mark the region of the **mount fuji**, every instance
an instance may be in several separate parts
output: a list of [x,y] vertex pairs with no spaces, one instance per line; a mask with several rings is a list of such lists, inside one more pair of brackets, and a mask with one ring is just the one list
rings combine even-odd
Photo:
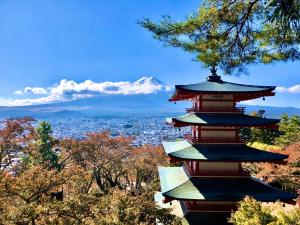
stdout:
[[169,87],[161,81],[156,78],[157,77],[149,76],[150,77],[145,76],[141,78],[134,82],[134,83],[138,85],[142,85],[147,83],[151,83],[153,85],[160,85],[166,88],[167,87]]
[[[127,85],[125,90],[113,83],[100,90],[90,90],[86,88],[83,88],[79,90],[73,85],[74,89],[69,88],[65,91],[61,91],[63,98],[70,99],[70,95],[74,96],[74,92],[77,97],[80,93],[89,94],[88,97],[69,100],[68,101],[56,102],[45,104],[35,104],[23,106],[0,106],[0,118],[29,116],[36,118],[46,119],[49,117],[101,117],[105,116],[112,117],[143,116],[163,116],[177,114],[184,111],[184,105],[175,105],[169,102],[168,100],[172,93],[171,87],[154,77],[150,76],[145,76]],[[122,89],[126,94],[118,94]],[[127,89],[130,89],[129,94],[127,94]]]

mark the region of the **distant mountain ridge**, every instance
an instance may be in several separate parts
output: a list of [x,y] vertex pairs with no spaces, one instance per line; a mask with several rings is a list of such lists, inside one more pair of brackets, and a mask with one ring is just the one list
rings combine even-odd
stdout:
[[246,105],[242,105],[246,107],[246,113],[250,113],[254,111],[263,110],[265,110],[265,114],[267,117],[274,118],[280,118],[283,114],[287,114],[290,116],[295,115],[299,115],[300,117],[300,110],[299,108],[291,107],[283,107],[265,106],[260,106]]
[[[0,107],[0,118],[30,116],[36,118],[61,117],[97,117],[108,116],[113,117],[142,116],[170,116],[184,114],[186,108],[190,106],[190,103],[185,102],[174,104],[168,101],[169,96],[169,92],[159,92],[159,93],[144,95],[104,95],[93,98],[83,99],[67,102],[39,105],[27,106],[5,107]],[[280,118],[282,114],[286,113],[289,115],[300,115],[300,109],[292,107],[279,107],[263,106],[241,105],[246,107],[246,113],[250,113],[254,111],[265,110],[267,117]]]
[[[186,102],[181,102],[177,104],[174,104],[168,101],[172,93],[170,90],[172,88],[153,76],[145,76],[129,84],[135,88],[140,88],[138,94],[111,94],[99,93],[93,97],[79,99],[71,101],[67,101],[55,103],[25,106],[14,106],[10,107],[0,106],[0,118],[17,117],[30,116],[36,118],[46,119],[50,117],[105,117],[150,116],[170,116],[184,114],[185,112],[185,108],[190,107],[190,103]],[[249,113],[253,111],[266,110],[266,117],[280,118],[282,114],[286,113],[289,115],[300,115],[300,109],[292,107],[279,107],[263,106],[243,105],[241,106],[246,106],[246,113]],[[151,87],[152,92],[143,92],[143,88],[146,88]]]

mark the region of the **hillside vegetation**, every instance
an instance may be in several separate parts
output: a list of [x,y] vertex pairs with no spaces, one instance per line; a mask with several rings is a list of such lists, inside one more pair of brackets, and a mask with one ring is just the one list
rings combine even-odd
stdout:
[[84,140],[65,139],[60,141],[52,137],[50,124],[44,121],[36,128],[32,127],[34,120],[30,118],[21,119],[10,119],[5,121],[0,132],[0,159],[1,163],[0,178],[0,224],[6,225],[11,224],[101,224],[113,225],[126,224],[154,224],[158,221],[167,224],[177,224],[177,219],[166,209],[159,208],[155,203],[153,197],[155,192],[158,188],[158,181],[157,164],[163,165],[167,163],[165,155],[160,147],[147,146],[135,147],[131,145],[132,139],[127,137],[111,137],[109,132],[87,134]]

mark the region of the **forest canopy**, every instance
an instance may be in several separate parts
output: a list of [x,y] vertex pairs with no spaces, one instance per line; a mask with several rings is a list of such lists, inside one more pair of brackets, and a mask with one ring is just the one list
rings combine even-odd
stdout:
[[161,147],[147,146],[135,147],[131,145],[132,137],[111,137],[109,132],[95,133],[88,134],[84,140],[77,140],[69,138],[59,140],[53,137],[51,125],[47,122],[41,122],[36,128],[36,121],[31,118],[21,118],[19,119],[8,119],[2,122],[0,130],[0,225],[20,224],[25,225],[45,224],[90,225],[98,224],[117,225],[154,224],[158,221],[164,224],[178,224],[178,220],[168,209],[157,207],[153,197],[158,188],[158,178],[157,165],[168,163]]

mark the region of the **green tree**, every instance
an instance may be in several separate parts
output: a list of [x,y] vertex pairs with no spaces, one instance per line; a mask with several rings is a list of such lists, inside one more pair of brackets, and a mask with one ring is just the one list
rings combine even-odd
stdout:
[[295,115],[290,117],[286,114],[284,114],[281,119],[280,125],[279,126],[279,130],[281,134],[276,140],[275,142],[279,145],[285,147],[294,143],[298,142],[300,139],[300,117]]
[[271,0],[267,1],[259,0],[205,0],[197,11],[182,22],[176,22],[172,20],[170,16],[163,16],[162,20],[158,23],[153,22],[147,17],[138,23],[148,30],[153,33],[155,39],[159,40],[166,46],[177,47],[194,54],[196,60],[201,62],[206,67],[218,67],[228,74],[246,72],[245,65],[253,63],[270,63],[278,61],[297,60],[300,58],[299,48],[300,38],[299,26],[300,16],[299,7],[300,3],[296,0]]
[[268,1],[267,2],[268,16],[270,21],[273,22],[277,23],[280,29],[281,28],[284,32],[284,30],[288,30],[289,28],[293,29],[298,32],[299,32],[299,28],[300,22],[299,24],[300,14],[300,4],[298,0],[270,0]]
[[271,223],[272,222],[276,221],[275,217],[271,215],[271,211],[269,208],[265,207],[262,206],[261,203],[252,198],[248,197],[247,196],[244,200],[239,203],[239,207],[237,211],[231,214],[229,221],[230,222],[236,225],[267,225]]
[[232,213],[230,219],[229,217],[229,221],[235,225],[295,225],[300,224],[300,211],[298,207],[288,211],[285,211],[282,205],[283,204],[279,202],[271,206],[267,205],[262,205],[262,203],[250,197],[247,197],[239,203],[239,207],[237,211]]
[[[279,134],[278,130],[274,129],[258,128],[253,128],[245,128],[241,129],[241,134],[240,132],[241,137],[245,139],[248,142],[258,142],[270,145],[273,145],[275,140],[279,135]],[[249,114],[252,116],[254,116],[263,118],[265,113],[265,111],[263,110],[259,110],[257,113],[256,111]]]
[[300,224],[300,211],[299,209],[295,209],[293,210],[292,210],[287,213],[282,211],[278,213],[276,224],[275,222],[274,225],[285,225],[289,224],[294,225]]
[[52,135],[52,131],[50,123],[46,122],[47,121],[42,121],[36,129],[37,135],[37,139],[35,145],[38,154],[37,155],[37,159],[39,164],[43,164],[47,166],[47,167],[51,169],[54,168],[58,170],[60,170],[62,165],[59,162],[59,158],[57,153],[55,147],[58,143],[56,139],[54,139]]

